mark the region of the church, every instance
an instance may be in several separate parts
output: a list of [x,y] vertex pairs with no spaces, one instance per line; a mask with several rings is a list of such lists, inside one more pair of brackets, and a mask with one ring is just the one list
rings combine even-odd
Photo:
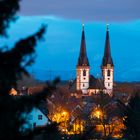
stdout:
[[73,91],[72,95],[75,95],[76,92],[77,94],[79,90],[80,92],[81,90],[82,96],[91,96],[89,95],[100,93],[98,92],[102,91],[105,93],[112,94],[113,90],[114,74],[114,67],[113,60],[111,54],[110,42],[109,33],[109,29],[107,24],[106,35],[105,46],[104,53],[101,65],[102,76],[101,78],[97,78],[90,74],[90,66],[87,53],[86,50],[86,41],[84,28],[84,24],[83,23],[82,32],[81,43],[79,56],[78,61],[76,67],[76,78],[74,86],[75,88],[75,93]]

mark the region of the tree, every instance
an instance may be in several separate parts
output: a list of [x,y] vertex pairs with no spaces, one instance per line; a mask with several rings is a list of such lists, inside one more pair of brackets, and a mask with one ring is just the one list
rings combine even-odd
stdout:
[[[36,46],[38,41],[42,39],[45,32],[45,26],[43,26],[35,33],[24,39],[20,39],[20,40],[16,42],[12,49],[10,49],[4,50],[1,45],[0,47],[2,48],[0,51],[0,113],[1,111],[0,120],[0,140],[12,140],[19,139],[17,140],[28,139],[32,139],[34,133],[29,131],[25,134],[24,132],[24,136],[20,131],[20,127],[25,123],[25,120],[21,118],[22,113],[25,112],[29,112],[33,109],[32,108],[39,105],[41,100],[45,98],[50,93],[55,89],[54,85],[55,86],[57,82],[57,80],[52,83],[53,84],[47,85],[46,89],[40,93],[38,93],[34,95],[19,97],[14,97],[9,95],[9,91],[12,87],[16,88],[17,84],[17,80],[21,79],[23,74],[29,75],[30,74],[26,71],[26,67],[31,65],[34,61],[35,46]],[[19,4],[20,0],[1,0],[0,3],[0,36],[3,37],[7,37],[8,40],[8,38],[7,31],[10,26],[11,21],[15,21],[17,17],[16,14],[20,8]],[[46,131],[51,128],[45,129],[45,133]]]
[[122,123],[121,118],[119,114],[119,110],[117,104],[115,104],[115,100],[112,99],[114,98],[109,96],[109,95],[102,92],[101,92],[93,98],[95,103],[98,106],[92,110],[91,117],[93,121],[93,123],[96,123],[96,126],[97,124],[102,133],[102,138],[107,140],[112,138],[115,133],[116,129],[120,130],[116,133],[120,133],[121,129],[120,131],[121,127],[120,129],[121,123]]
[[121,101],[117,101],[119,102],[119,105],[122,111],[122,114],[124,122],[123,122],[125,126],[124,135],[125,138],[129,140],[139,140],[140,138],[140,97],[139,93],[136,93],[134,97],[131,97],[131,98],[128,103],[127,105],[123,104]]
[[20,0],[1,0],[0,3],[0,35],[3,36],[7,36],[7,32],[6,32],[9,26],[11,21],[15,21],[16,19],[16,14],[17,12],[20,8],[19,4]]

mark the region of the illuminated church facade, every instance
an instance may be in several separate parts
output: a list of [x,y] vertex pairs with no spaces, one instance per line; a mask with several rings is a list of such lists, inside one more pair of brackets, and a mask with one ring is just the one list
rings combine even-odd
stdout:
[[90,70],[91,70],[87,54],[86,49],[86,41],[85,37],[84,24],[82,28],[82,33],[81,42],[80,51],[77,64],[76,67],[76,81],[75,85],[76,91],[82,91],[82,95],[90,95],[95,94],[100,92],[101,90],[105,92],[105,93],[112,94],[113,90],[114,76],[114,67],[113,60],[111,54],[110,42],[109,33],[109,29],[107,24],[106,37],[105,44],[104,55],[103,57],[101,66],[102,76],[101,78],[96,78],[92,75],[90,74]]

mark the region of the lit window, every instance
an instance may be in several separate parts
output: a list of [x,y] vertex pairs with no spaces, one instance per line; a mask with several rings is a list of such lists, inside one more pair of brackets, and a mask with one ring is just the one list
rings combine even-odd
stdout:
[[38,120],[42,120],[42,115],[38,115]]
[[107,71],[107,76],[110,76],[110,70]]
[[86,76],[86,70],[83,70],[83,76]]

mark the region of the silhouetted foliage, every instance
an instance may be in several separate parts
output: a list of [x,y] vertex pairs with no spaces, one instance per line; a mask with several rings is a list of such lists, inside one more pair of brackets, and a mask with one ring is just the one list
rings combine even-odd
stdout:
[[61,140],[61,136],[59,131],[58,128],[58,124],[57,123],[53,123],[50,125],[45,126],[47,127],[41,128],[36,128],[32,133],[32,135],[35,135],[35,138],[33,139],[40,140],[48,140],[46,139],[51,140]]
[[81,136],[78,140],[85,140],[94,139],[96,135],[96,139],[97,138],[97,134],[95,128],[96,127],[91,126],[93,127],[89,126],[91,127],[86,128],[86,130]]
[[1,36],[5,36],[7,35],[6,31],[9,26],[11,21],[15,21],[16,17],[16,14],[20,7],[19,8],[19,4],[20,0],[1,0],[0,3],[0,34]]
[[[25,140],[32,139],[36,132],[37,131],[31,131],[31,130],[25,133],[21,133],[20,129],[23,124],[25,123],[25,119],[20,116],[25,112],[27,113],[31,111],[33,107],[37,107],[39,106],[41,101],[45,99],[52,91],[56,89],[56,87],[55,87],[59,80],[58,79],[51,83],[47,83],[48,86],[40,93],[36,93],[35,95],[17,96],[13,96],[9,95],[9,92],[12,87],[16,88],[17,84],[17,80],[21,79],[23,74],[29,75],[30,74],[26,71],[26,67],[31,65],[34,61],[35,46],[36,46],[38,41],[41,40],[45,32],[45,26],[43,26],[37,32],[30,36],[24,39],[19,40],[12,48],[8,50],[4,50],[1,45],[0,56],[0,113],[1,111],[0,120],[0,140]],[[1,36],[5,37],[7,34],[7,30],[10,25],[11,21],[15,21],[17,12],[20,8],[19,4],[20,0],[1,0],[0,3],[0,36]],[[54,125],[50,125],[48,130],[48,128],[43,130],[46,132],[47,131],[50,133],[52,130],[52,136],[56,137],[53,134],[54,131],[59,134],[58,130],[57,132],[57,127],[54,127]]]
[[110,96],[101,91],[101,92],[93,97],[94,102],[97,106],[97,107],[93,112],[99,111],[100,112],[100,116],[96,117],[94,117],[92,118],[94,123],[100,124],[101,125],[103,129],[102,133],[103,134],[99,137],[105,140],[109,140],[113,139],[113,135],[115,132],[115,127],[118,127],[117,121],[121,120],[120,114],[119,113],[119,109],[117,105],[115,100]]
[[0,90],[1,94],[4,93],[4,94],[8,92],[12,87],[16,87],[17,80],[21,78],[22,74],[24,74],[28,75],[28,73],[25,68],[33,63],[34,61],[33,53],[35,52],[35,47],[37,43],[37,40],[41,39],[44,32],[45,32],[45,28],[43,26],[38,32],[33,35],[30,36],[25,39],[18,41],[12,49],[6,51],[0,50],[0,66],[1,64],[0,73]]
[[133,97],[132,96],[127,105],[123,104],[121,101],[117,101],[119,102],[119,105],[122,111],[122,115],[124,119],[124,124],[126,128],[124,131],[124,138],[130,140],[139,140],[140,138],[140,97],[138,93]]

